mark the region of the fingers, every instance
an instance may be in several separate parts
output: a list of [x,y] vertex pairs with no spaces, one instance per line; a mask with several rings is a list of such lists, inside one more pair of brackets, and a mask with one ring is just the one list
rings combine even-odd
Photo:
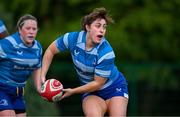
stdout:
[[66,97],[64,95],[60,97],[60,100],[64,99]]
[[63,90],[63,94],[60,99],[60,100],[64,99],[64,98],[69,96],[67,96],[68,94],[67,89],[63,89],[62,92]]
[[70,88],[66,88],[68,89],[63,89],[64,94],[61,96],[60,100],[61,100],[72,95],[72,89]]

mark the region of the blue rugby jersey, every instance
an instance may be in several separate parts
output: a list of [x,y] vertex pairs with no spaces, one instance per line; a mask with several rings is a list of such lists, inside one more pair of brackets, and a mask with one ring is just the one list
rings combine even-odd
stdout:
[[0,18],[0,33],[1,33],[7,30],[2,20]]
[[88,83],[94,79],[94,75],[100,76],[108,79],[104,85],[101,89],[103,89],[109,86],[114,82],[119,81],[123,84],[126,84],[126,81],[124,77],[121,72],[120,73],[114,63],[115,55],[112,48],[108,42],[104,37],[101,42],[101,43],[97,45],[89,51],[87,51],[85,50],[86,40],[86,32],[84,31],[80,31],[82,32],[73,32],[67,33],[64,35],[56,39],[56,45],[58,49],[62,52],[68,49],[70,51],[75,68],[80,80],[81,84],[83,85]]
[[41,67],[42,52],[42,48],[39,42],[35,40],[33,46],[29,47],[26,46],[22,41],[18,32],[16,32],[16,33],[1,40],[0,41],[0,83],[3,83],[12,86],[24,86],[26,82],[26,81],[33,71],[34,70],[40,67]]

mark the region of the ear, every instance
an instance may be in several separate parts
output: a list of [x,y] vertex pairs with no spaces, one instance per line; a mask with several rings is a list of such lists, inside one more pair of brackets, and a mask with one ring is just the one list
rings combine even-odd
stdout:
[[18,31],[21,36],[22,33],[22,29],[20,28],[18,28]]
[[16,28],[18,29],[18,32],[20,32],[22,28],[23,27],[19,28],[21,27]]
[[90,31],[90,26],[89,25],[85,25],[85,27],[88,33],[89,29]]

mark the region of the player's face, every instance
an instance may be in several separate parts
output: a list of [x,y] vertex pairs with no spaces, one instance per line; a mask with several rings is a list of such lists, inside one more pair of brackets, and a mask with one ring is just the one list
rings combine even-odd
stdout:
[[22,38],[24,43],[29,46],[31,46],[36,36],[38,30],[37,26],[37,22],[34,20],[29,19],[29,20],[24,21],[24,24],[20,30],[19,28],[19,32],[21,36],[21,38]]
[[105,36],[107,24],[105,20],[106,19],[99,19],[101,18],[97,19],[89,26],[87,26],[87,30],[89,37],[87,38],[89,38],[93,41],[91,42],[97,44],[101,42],[102,38]]

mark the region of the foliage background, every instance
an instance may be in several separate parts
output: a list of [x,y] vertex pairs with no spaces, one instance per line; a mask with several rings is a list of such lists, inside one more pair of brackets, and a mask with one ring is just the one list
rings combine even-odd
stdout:
[[[16,30],[16,23],[21,15],[29,13],[37,17],[39,22],[39,32],[37,38],[42,44],[44,51],[52,41],[53,41],[59,36],[70,31],[77,31],[81,30],[80,21],[82,17],[97,7],[105,7],[110,13],[115,21],[114,24],[109,25],[106,37],[113,47],[116,54],[116,63],[120,71],[124,73],[129,83],[129,87],[130,97],[128,109],[128,115],[180,115],[180,113],[177,108],[180,101],[179,89],[180,79],[179,81],[180,71],[180,32],[179,34],[180,26],[180,0],[85,0],[12,0],[0,0],[0,18],[4,20],[10,33],[14,33]],[[39,97],[39,95],[34,92],[33,85],[30,78],[26,90],[27,106],[27,111],[28,115],[82,115],[80,96],[76,95],[64,100],[64,101],[53,104],[46,102]],[[48,75],[49,78],[53,77],[59,79],[67,87],[73,87],[78,85],[75,72],[72,65],[70,55],[67,53],[56,55],[53,62]]]

